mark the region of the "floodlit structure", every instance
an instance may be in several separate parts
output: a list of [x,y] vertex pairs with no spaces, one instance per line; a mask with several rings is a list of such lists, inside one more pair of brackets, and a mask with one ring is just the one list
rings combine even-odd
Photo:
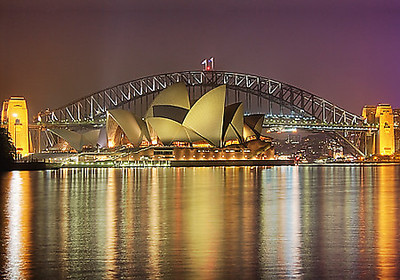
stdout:
[[377,142],[377,152],[381,155],[390,155],[394,154],[395,150],[394,135],[394,125],[393,114],[391,106],[387,104],[378,104],[376,111],[376,119],[379,125],[378,135]]
[[62,129],[52,128],[53,129],[48,129],[52,132],[63,139],[74,149],[79,152],[80,152],[86,147],[96,147],[100,132],[100,129],[98,129],[82,132],[77,132],[66,129]]
[[154,99],[147,112],[145,119],[149,127],[155,131],[160,141],[165,145],[170,145],[175,141],[194,142],[192,141],[202,140],[202,138],[189,128],[184,126],[183,123],[190,109],[190,102],[186,87],[184,83],[176,83],[163,91]]
[[258,138],[261,136],[262,125],[264,120],[264,115],[260,114],[257,114],[253,115],[245,116],[244,119],[245,124],[243,134],[245,141],[247,141]]
[[370,132],[366,134],[366,139],[365,143],[366,149],[368,155],[376,154],[381,155],[393,155],[395,151],[394,119],[393,114],[393,110],[389,104],[378,104],[378,106],[364,106],[362,113],[366,123],[372,124],[376,124],[378,127],[377,133],[372,133]]
[[237,140],[242,143],[244,138],[244,130],[243,132],[244,127],[243,110],[243,103],[235,103],[225,107],[223,126],[222,130],[223,132],[223,139],[225,144],[229,141],[233,141]]
[[107,111],[107,135],[109,148],[118,145],[125,145],[129,143],[137,148],[144,141],[156,144],[158,139],[165,147],[178,143],[196,144],[204,146],[223,147],[229,144],[241,144],[245,141],[258,139],[261,134],[263,115],[243,116],[243,103],[236,103],[225,106],[226,85],[223,85],[213,89],[202,96],[191,106],[187,89],[184,83],[180,82],[173,85],[160,92],[152,102],[143,121],[131,112],[119,109]]
[[117,143],[126,144],[130,143],[137,148],[143,141],[151,142],[151,138],[148,130],[146,125],[143,120],[133,114],[132,112],[120,109],[116,109],[107,111],[107,122],[106,120],[107,137],[108,147],[113,148]]
[[26,101],[23,97],[11,97],[11,98],[3,102],[1,118],[2,124],[5,125],[7,129],[10,134],[18,155],[25,156],[29,154],[29,148],[28,117],[28,113]]
[[154,129],[161,142],[165,145],[170,145],[174,142],[186,142],[190,143],[199,142],[205,142],[218,147],[223,146],[223,136],[226,131],[223,132],[225,96],[226,86],[220,86],[210,91],[201,97],[194,105],[190,107],[189,96],[186,87],[183,83],[178,83],[163,91],[155,98],[146,115],[146,121],[149,126]]

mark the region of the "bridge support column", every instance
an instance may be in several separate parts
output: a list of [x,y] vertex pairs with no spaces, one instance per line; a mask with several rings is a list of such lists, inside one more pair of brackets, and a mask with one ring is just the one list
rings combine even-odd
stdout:
[[24,156],[29,155],[29,150],[28,113],[26,100],[22,97],[11,97],[11,98],[3,102],[2,113],[2,118],[1,122],[7,125],[7,130],[10,135],[16,150],[17,155]]
[[377,107],[376,116],[379,126],[377,143],[378,153],[382,155],[390,155],[394,154],[395,150],[394,143],[394,123],[392,109],[390,105],[383,104],[379,104]]
[[378,106],[365,106],[363,109],[363,116],[369,124],[378,124],[378,133],[366,133],[366,148],[368,151],[368,155],[374,154],[385,155],[393,155],[395,151],[394,130],[394,121],[392,109],[389,104],[378,104]]

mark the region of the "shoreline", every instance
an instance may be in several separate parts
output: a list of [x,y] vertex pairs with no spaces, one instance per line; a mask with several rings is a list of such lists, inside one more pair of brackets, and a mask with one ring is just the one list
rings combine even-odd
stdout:
[[236,166],[294,166],[295,162],[291,160],[142,160],[140,161],[107,161],[95,162],[59,163],[37,162],[17,162],[12,165],[11,170],[47,170],[65,168],[124,168],[147,167],[205,167]]
[[342,162],[332,163],[305,163],[295,164],[295,162],[291,160],[160,160],[156,161],[146,160],[140,161],[113,161],[91,162],[67,163],[30,162],[20,162],[14,163],[9,171],[23,171],[46,170],[51,170],[65,168],[135,168],[158,167],[245,167],[268,166],[266,167],[281,166],[292,166],[315,167],[344,167],[348,166],[359,167],[386,166],[395,166],[400,165],[400,162],[350,162],[346,163]]

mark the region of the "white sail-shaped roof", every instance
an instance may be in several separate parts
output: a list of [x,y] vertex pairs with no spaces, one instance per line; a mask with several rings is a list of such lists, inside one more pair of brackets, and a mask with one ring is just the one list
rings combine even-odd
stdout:
[[[263,120],[264,122],[264,115],[262,114],[256,114],[254,115],[245,116],[244,118],[244,122],[247,127],[258,137],[261,135]],[[250,135],[251,133],[252,132],[248,133]]]
[[94,129],[82,134],[82,137],[81,142],[82,146],[89,146],[96,147],[97,144],[99,139],[100,133],[100,129]]
[[210,143],[216,146],[222,146],[222,130],[224,115],[225,96],[226,92],[226,86],[222,85],[208,92],[204,95],[195,103],[187,114],[183,122],[184,126],[191,129]]
[[203,138],[190,129],[185,127],[181,124],[175,121],[165,118],[161,118],[153,117],[146,120],[151,127],[156,131],[159,139],[165,145],[169,145],[176,141],[186,142],[191,143],[199,141],[204,141],[204,138]]
[[65,129],[61,129],[53,128],[54,129],[50,129],[50,131],[63,139],[73,148],[77,151],[81,151],[82,150],[81,141],[81,134],[80,134],[76,132]]
[[118,127],[120,127],[128,139],[131,144],[138,147],[143,140],[151,141],[150,136],[145,123],[138,117],[133,114],[132,112],[120,109],[115,109],[107,111],[107,137],[110,142],[115,142],[114,139],[116,139],[117,135]]
[[174,141],[181,141],[190,142],[190,140],[185,132],[185,128],[179,123],[169,119],[165,118],[150,117],[150,118],[145,119],[156,132],[161,142],[165,145],[170,145]]
[[95,147],[97,143],[99,137],[100,131],[100,129],[97,129],[89,131],[84,133],[80,133],[73,131],[65,129],[61,129],[53,128],[54,129],[50,129],[50,131],[62,138],[73,148],[77,151],[82,151],[83,147],[86,146],[90,146]]
[[224,118],[223,130],[223,134],[224,142],[228,141],[229,140],[236,140],[242,141],[243,137],[243,127],[244,123],[243,118],[243,104],[241,103],[235,103],[225,107]]
[[190,104],[188,92],[185,83],[179,82],[168,87],[159,93],[155,98],[149,108],[146,114],[146,118],[155,116],[153,113],[153,108],[157,106],[172,106],[189,110],[190,108]]

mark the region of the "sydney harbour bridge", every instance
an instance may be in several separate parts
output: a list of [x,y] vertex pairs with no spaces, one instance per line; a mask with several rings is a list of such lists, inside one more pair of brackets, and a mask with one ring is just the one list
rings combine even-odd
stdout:
[[265,114],[263,127],[272,129],[297,128],[329,133],[352,147],[357,154],[364,155],[363,148],[363,135],[377,131],[377,125],[367,124],[362,117],[351,112],[327,100],[307,91],[280,81],[260,76],[248,74],[224,71],[183,71],[154,75],[141,78],[110,87],[83,97],[68,104],[52,110],[48,109],[39,113],[35,121],[42,131],[46,132],[47,146],[53,143],[52,135],[46,131],[52,128],[66,127],[72,130],[84,127],[92,127],[97,128],[105,126],[106,111],[118,108],[130,110],[139,116],[143,117],[151,102],[158,93],[173,84],[184,81],[189,91],[190,101],[196,100],[209,90],[221,85],[226,85],[227,91],[226,103],[242,102],[246,114],[260,113]]

